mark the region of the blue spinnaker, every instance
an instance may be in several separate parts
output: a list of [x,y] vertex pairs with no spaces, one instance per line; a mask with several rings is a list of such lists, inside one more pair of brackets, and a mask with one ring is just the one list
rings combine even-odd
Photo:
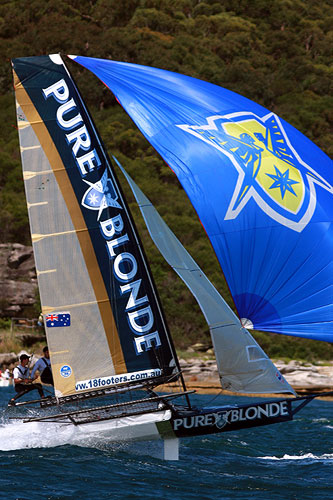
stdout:
[[176,174],[190,199],[208,235],[221,265],[240,317],[246,319],[246,327],[252,324],[255,329],[333,342],[333,187],[333,175],[332,160],[306,137],[285,121],[254,102],[221,87],[183,75],[145,66],[86,57],[72,56],[76,61],[90,70],[108,86],[145,136]]

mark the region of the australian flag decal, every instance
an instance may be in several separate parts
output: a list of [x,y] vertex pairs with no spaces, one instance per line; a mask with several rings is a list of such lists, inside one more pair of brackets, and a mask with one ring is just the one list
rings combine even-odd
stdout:
[[66,327],[70,326],[70,313],[68,312],[62,312],[58,313],[54,313],[46,315],[45,320],[47,328],[48,327]]

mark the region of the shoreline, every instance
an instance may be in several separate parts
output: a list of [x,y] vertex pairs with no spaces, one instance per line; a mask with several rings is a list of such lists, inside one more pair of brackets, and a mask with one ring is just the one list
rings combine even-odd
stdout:
[[[187,359],[179,359],[180,367],[188,390],[193,390],[199,394],[204,394],[253,397],[262,398],[278,398],[293,397],[293,394],[279,393],[252,394],[228,391],[221,388],[216,361],[215,359],[208,359],[203,355],[200,357],[195,357]],[[281,360],[273,360],[274,365],[285,378],[299,396],[303,396],[333,391],[333,361],[323,362],[318,362],[316,365],[294,360],[287,363]],[[6,366],[12,366],[17,363],[19,355],[27,351],[23,350],[17,354],[13,352],[0,354],[0,364],[3,368]],[[159,386],[159,391],[167,392],[179,390],[179,384],[175,383],[168,386],[164,385]],[[36,362],[39,356],[33,355],[32,365]],[[327,396],[322,399],[333,401],[333,396]]]
[[[223,390],[218,380],[214,379],[208,379],[201,381],[188,379],[184,377],[187,391],[194,391],[198,394],[231,396],[238,397],[272,398],[293,398],[294,396],[289,393],[265,393],[261,394],[253,393],[241,393]],[[299,386],[293,386],[293,388],[297,394],[297,396],[305,396],[313,394],[318,394],[333,391],[333,387],[321,387],[313,386],[312,388]],[[179,385],[175,384],[170,384],[167,386],[165,385],[159,386],[159,391],[169,393],[174,391],[169,388],[171,387],[175,392],[179,391]],[[320,396],[316,398],[328,401],[333,401],[333,394],[328,396]]]
[[[309,363],[304,363],[294,360],[287,363],[280,360],[274,360],[274,364],[299,396],[304,396],[308,395],[333,391],[333,361],[325,363],[321,362],[316,365]],[[226,395],[235,396],[280,398],[291,397],[294,395],[285,393],[275,394],[277,393],[258,394],[238,393],[230,391],[222,390],[220,383],[216,362],[215,360],[211,360],[195,358],[185,360],[180,358],[180,365],[187,389],[194,390],[199,394]],[[333,395],[324,397],[322,399],[333,401]]]

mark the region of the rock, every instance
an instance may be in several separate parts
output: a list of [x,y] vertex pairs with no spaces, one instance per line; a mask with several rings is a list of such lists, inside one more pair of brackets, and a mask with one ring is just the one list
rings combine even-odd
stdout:
[[[18,314],[22,309],[19,305],[11,305],[13,306],[6,307],[4,310],[4,311],[8,316],[13,317],[17,316]],[[1,283],[0,281],[0,285],[1,287]]]
[[215,367],[217,370],[217,364],[216,360],[208,360],[204,363],[208,366]]
[[36,301],[37,281],[32,247],[15,243],[13,244],[0,244],[0,317],[17,317],[21,315],[23,311],[26,315],[30,308],[33,312],[33,307]]
[[[299,391],[303,390],[312,392],[326,390],[332,390],[333,386],[333,363],[329,366],[316,366],[309,363],[302,363],[298,361],[292,361],[287,364],[280,360],[274,363],[281,373],[283,373],[288,383]],[[204,360],[197,358],[186,360],[182,360],[182,370],[184,374],[185,380],[190,382],[197,381],[205,382],[209,381],[216,386],[216,391],[220,386],[216,360]]]
[[192,349],[196,352],[206,352],[207,350],[212,348],[212,346],[211,344],[197,343],[193,345],[192,344]]
[[4,365],[8,365],[7,366],[13,363],[17,362],[18,358],[17,354],[13,353],[15,352],[11,352],[9,353],[4,353],[0,354],[0,366]]
[[33,258],[33,252],[32,247],[27,247],[23,245],[17,243],[12,245],[12,248],[8,256],[7,261],[8,266],[12,269],[17,269],[23,262]]
[[303,371],[317,373],[318,371],[318,367],[310,363],[306,363],[302,364],[298,361],[291,361],[287,364],[286,364],[281,361],[278,361],[274,363],[275,365],[279,370],[282,374],[294,373],[296,371]]

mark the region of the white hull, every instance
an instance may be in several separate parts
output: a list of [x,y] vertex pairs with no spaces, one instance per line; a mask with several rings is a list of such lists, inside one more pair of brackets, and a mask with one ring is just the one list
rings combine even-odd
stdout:
[[125,441],[145,439],[159,439],[160,435],[155,424],[161,422],[170,420],[171,416],[170,409],[156,413],[146,414],[124,417],[117,419],[81,424],[76,427],[84,432],[88,431],[91,432],[102,432],[109,440],[120,441]]
[[80,440],[82,435],[92,440],[95,436],[104,440],[110,443],[133,443],[143,441],[159,441],[159,446],[154,446],[155,453],[157,450],[160,458],[167,460],[179,460],[179,442],[178,438],[174,437],[167,438],[161,435],[156,424],[167,421],[171,419],[171,410],[166,410],[160,412],[119,418],[110,420],[80,424],[75,427],[75,439]]

